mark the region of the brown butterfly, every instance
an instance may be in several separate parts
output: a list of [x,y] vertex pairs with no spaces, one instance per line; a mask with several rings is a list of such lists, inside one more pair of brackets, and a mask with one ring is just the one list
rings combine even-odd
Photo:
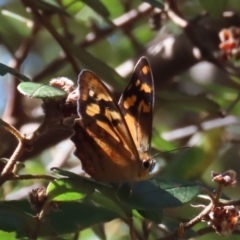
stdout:
[[81,161],[84,170],[91,176],[97,180],[109,182],[140,181],[149,178],[151,171],[155,164],[155,160],[151,158],[149,153],[151,138],[153,112],[154,94],[154,84],[151,69],[148,60],[143,56],[136,65],[131,80],[121,96],[118,105],[114,100],[112,95],[108,89],[104,84],[95,74],[88,70],[83,70],[78,77],[78,88],[79,92],[78,105],[78,114],[80,118],[75,120],[74,127],[75,133],[71,138],[76,147],[75,154]]

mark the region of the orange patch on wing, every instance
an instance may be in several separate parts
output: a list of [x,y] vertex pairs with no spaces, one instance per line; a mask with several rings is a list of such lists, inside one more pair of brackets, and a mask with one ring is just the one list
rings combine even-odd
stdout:
[[136,95],[132,95],[132,96],[127,98],[124,102],[123,104],[124,108],[128,109],[129,107],[134,106],[135,103],[137,99]]
[[110,96],[102,93],[98,93],[96,96],[96,100],[98,101],[102,100],[110,102],[114,101],[113,100]]
[[136,86],[139,86],[140,84],[140,80],[138,79],[135,83]]
[[138,111],[141,112],[146,112],[144,113],[149,112],[151,111],[149,110],[151,110],[149,106],[145,104],[143,100],[139,103],[138,107]]
[[145,91],[147,93],[151,93],[152,89],[148,84],[144,83],[145,84],[142,84],[140,89],[141,91]]
[[[113,138],[119,142],[120,142],[120,140],[116,134],[113,130],[112,126],[110,126],[106,123],[98,120],[97,119],[96,124],[105,130],[107,134],[108,134],[113,137]],[[106,138],[110,136],[106,135]]]
[[91,104],[87,106],[86,110],[86,114],[90,116],[93,116],[100,113],[100,107],[96,104]]
[[105,109],[105,116],[107,116],[107,117],[110,121],[113,120],[121,120],[121,116],[120,116],[119,112],[114,111],[112,110],[110,111],[109,109]]
[[149,73],[149,67],[148,66],[144,66],[142,69],[143,74],[145,74],[145,75]]

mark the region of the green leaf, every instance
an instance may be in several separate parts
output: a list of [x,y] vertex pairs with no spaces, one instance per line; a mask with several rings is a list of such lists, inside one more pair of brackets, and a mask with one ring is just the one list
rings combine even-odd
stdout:
[[163,9],[164,7],[163,1],[159,0],[143,0],[143,1],[148,3],[154,7],[158,8]]
[[[16,236],[15,232],[12,232],[8,233],[10,232],[0,231],[0,239],[15,240],[16,240]],[[20,239],[23,240],[25,239]]]
[[65,170],[55,167],[51,168],[51,171],[55,171],[56,172],[60,175],[74,179],[78,179],[78,178],[82,179],[83,177],[72,172]]
[[234,82],[238,84],[240,84],[240,78],[236,76],[230,76],[230,79]]
[[105,187],[109,188],[111,186],[106,184],[105,184],[101,182],[98,182],[91,178],[89,178],[76,174],[72,172],[55,167],[51,168],[52,171],[56,171],[56,172],[61,175],[69,178],[72,179],[82,182],[83,181],[90,183],[88,184],[93,184],[94,186],[101,187]]
[[215,18],[220,18],[224,17],[222,15],[227,3],[227,0],[200,0],[200,2],[202,6],[209,14]]
[[187,203],[193,200],[200,192],[200,185],[197,183],[179,180],[180,179],[171,179],[167,178],[165,179],[159,176],[157,176],[151,181],[153,182],[160,187],[169,193],[183,204]]
[[118,198],[122,201],[130,206],[135,209],[142,210],[160,210],[164,208],[177,207],[192,200],[199,192],[199,185],[182,182],[178,181],[177,184],[175,181],[167,182],[163,182],[158,176],[149,181],[144,181],[136,183],[130,185],[126,184],[123,184],[118,191]]
[[56,201],[73,201],[80,200],[84,198],[88,195],[94,192],[95,187],[92,183],[85,181],[79,181],[75,179],[71,179],[61,178],[63,179],[58,179],[51,182],[49,184],[46,191],[48,196],[49,200]]
[[[95,206],[89,203],[69,202],[63,202],[59,205],[62,211],[50,211],[45,217],[45,221],[41,225],[39,236],[53,236],[53,239],[57,239],[55,233],[61,234],[72,233],[91,226],[97,224],[110,221],[119,217],[119,215],[105,208]],[[22,200],[20,201],[7,201],[3,203],[5,204],[0,203],[0,229],[4,231],[10,230],[17,232],[19,237],[26,237],[26,232],[25,234],[26,229],[35,229],[36,220],[33,216],[22,211],[32,212],[28,200]],[[22,210],[18,210],[17,208],[21,208]]]
[[100,15],[104,17],[109,17],[110,15],[109,11],[108,10],[105,6],[106,5],[102,4],[99,0],[80,0],[83,2],[91,8]]
[[[101,192],[102,193],[96,192],[95,192],[91,195],[91,199],[99,205],[105,208],[117,213],[120,216],[124,218],[126,217],[126,211],[123,211],[123,210],[119,204],[119,202],[116,196],[117,196],[116,190],[115,192],[114,190],[114,195],[110,196],[109,195],[111,194],[107,193],[107,195],[105,190],[105,194]],[[109,189],[108,191],[110,191]],[[125,208],[124,210],[126,210]]]
[[3,76],[7,74],[8,73],[9,73],[17,77],[23,81],[27,82],[32,81],[29,78],[21,74],[15,69],[8,67],[8,66],[1,63],[0,64],[0,75]]
[[169,204],[179,206],[182,204],[178,200],[174,198],[167,192],[159,188],[154,184],[149,181],[142,181],[144,182],[135,183],[130,185],[126,183],[121,186],[117,193],[120,200],[131,207],[131,208],[141,210],[160,210],[165,207],[169,207]]
[[[11,206],[11,201],[3,203],[0,203],[0,229],[6,232],[16,232],[18,237],[23,237],[30,236],[31,234],[30,230],[34,231],[37,225],[37,222],[32,215],[26,213],[21,210],[16,208],[13,206]],[[47,223],[42,223],[40,231],[40,234],[51,236],[55,236],[55,234],[54,230],[49,227]]]
[[26,82],[22,82],[24,83],[20,83],[17,88],[22,94],[33,98],[42,98],[40,99],[49,98],[55,98],[62,97],[66,96],[66,92],[58,88],[47,85],[45,85],[40,83]]
[[56,1],[50,0],[39,0],[37,1],[31,1],[31,5],[35,7],[33,8],[41,9],[43,11],[51,12],[55,13],[62,14],[66,15],[70,17],[70,15],[62,8],[56,4]]
[[139,214],[143,216],[145,218],[158,224],[162,223],[163,213],[163,211],[162,210],[146,211],[142,210],[138,210]]
[[55,212],[51,212],[48,216],[47,214],[47,219],[56,231],[59,234],[75,232],[81,229],[89,227],[96,224],[110,221],[119,217],[119,215],[107,209],[101,207],[97,207],[93,205],[85,203],[73,202],[63,202],[60,206],[62,211]]

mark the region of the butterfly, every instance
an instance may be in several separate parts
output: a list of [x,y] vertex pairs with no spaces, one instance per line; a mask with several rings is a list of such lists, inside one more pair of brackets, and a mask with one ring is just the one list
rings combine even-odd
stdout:
[[155,160],[151,158],[149,153],[151,141],[154,95],[154,84],[151,69],[148,61],[146,57],[142,57],[135,66],[133,74],[128,85],[121,95],[118,104],[114,99],[112,94],[102,81],[92,72],[88,70],[84,70],[79,74],[78,81],[78,89],[79,93],[77,103],[77,111],[80,118],[76,119],[73,128],[75,132],[71,139],[76,146],[75,155],[81,160],[83,169],[91,176],[97,180],[107,182],[141,181],[149,178],[151,172],[155,164]]

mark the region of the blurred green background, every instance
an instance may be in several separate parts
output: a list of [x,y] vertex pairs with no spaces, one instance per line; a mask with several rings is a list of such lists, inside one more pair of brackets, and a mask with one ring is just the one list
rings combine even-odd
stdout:
[[[214,189],[217,185],[211,182],[210,171],[221,172],[234,168],[237,174],[240,170],[239,157],[240,123],[240,105],[238,100],[239,92],[238,58],[230,63],[237,69],[233,74],[226,73],[225,62],[222,69],[203,58],[197,59],[193,53],[193,44],[183,30],[162,13],[164,1],[150,0],[146,2],[138,0],[93,0],[89,1],[59,0],[38,1],[24,0],[0,0],[0,62],[19,71],[33,81],[48,84],[51,79],[63,76],[71,79],[76,83],[78,75],[82,69],[88,69],[94,72],[107,84],[117,99],[126,85],[135,64],[142,55],[148,56],[153,71],[156,95],[155,99],[152,152],[161,167],[161,176],[202,182]],[[200,32],[197,38],[204,43],[215,56],[220,55],[218,33],[222,29],[239,24],[240,0],[234,0],[188,0],[175,1],[179,10],[184,18],[190,21],[194,21],[209,30],[207,37]],[[79,174],[82,173],[80,162],[73,154],[73,145],[69,138],[70,134],[63,131],[51,131],[34,143],[33,151],[25,154],[20,160],[26,165],[20,174],[41,174],[50,173],[50,167],[60,167]],[[25,97],[16,90],[19,80],[11,74],[1,76],[0,87],[0,110],[3,120],[13,125],[23,133],[29,134],[33,132],[43,119],[44,115],[40,100]],[[29,191],[38,186],[47,185],[46,181],[8,181],[0,190],[2,200],[15,200],[27,198]],[[3,130],[0,130],[0,156],[9,158],[16,146],[16,140]],[[127,227],[118,220],[106,224],[105,230],[112,226],[107,239],[127,239]],[[240,199],[238,182],[235,188],[226,188],[226,195],[232,199]],[[81,239],[99,239],[92,230],[87,229],[81,232]],[[234,11],[237,17],[228,22],[223,16],[223,11]],[[203,240],[223,238],[213,233],[197,238]],[[10,239],[11,234],[0,232],[0,239]],[[238,236],[230,236],[225,239],[238,239]],[[68,235],[65,239],[74,239]],[[180,149],[187,146],[190,148]]]

